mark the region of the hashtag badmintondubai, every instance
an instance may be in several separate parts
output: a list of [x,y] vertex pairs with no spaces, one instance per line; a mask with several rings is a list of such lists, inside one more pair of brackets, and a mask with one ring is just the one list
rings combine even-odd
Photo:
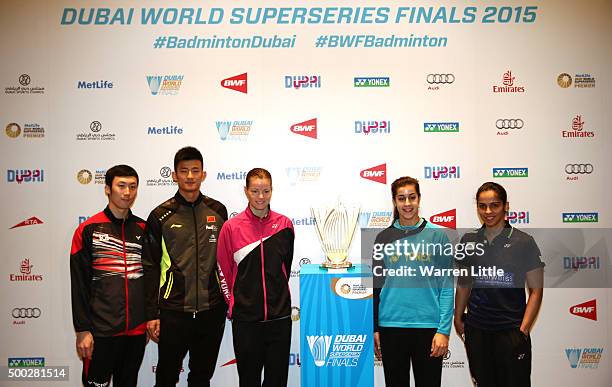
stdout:
[[158,36],[154,41],[153,48],[191,48],[195,49],[236,48],[295,48],[296,35],[292,35],[288,37],[275,35],[271,36],[267,36],[255,35],[250,37],[240,38],[234,38],[230,36],[224,37],[218,37],[216,34],[211,37],[202,37],[195,35],[189,38],[185,38],[172,35],[167,36]]

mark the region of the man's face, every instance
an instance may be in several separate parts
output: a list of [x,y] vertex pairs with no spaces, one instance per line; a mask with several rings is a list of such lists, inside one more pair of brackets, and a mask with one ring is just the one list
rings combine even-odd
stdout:
[[172,174],[173,179],[178,185],[180,192],[188,193],[199,192],[202,183],[206,177],[206,173],[203,169],[202,163],[198,160],[185,160],[179,162],[176,170]]
[[105,192],[109,199],[109,207],[121,210],[126,210],[132,207],[137,195],[138,183],[136,176],[125,176],[127,177],[115,176],[112,182],[112,187],[105,186]]

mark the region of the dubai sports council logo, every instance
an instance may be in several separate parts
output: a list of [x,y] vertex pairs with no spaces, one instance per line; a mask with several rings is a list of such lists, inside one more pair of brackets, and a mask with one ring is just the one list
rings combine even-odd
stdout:
[[332,339],[332,336],[307,336],[307,341],[316,366],[321,367],[325,365]]

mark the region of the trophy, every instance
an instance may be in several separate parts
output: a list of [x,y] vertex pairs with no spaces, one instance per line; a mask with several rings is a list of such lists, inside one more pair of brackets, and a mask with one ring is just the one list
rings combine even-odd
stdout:
[[360,207],[349,207],[338,201],[335,207],[329,207],[311,208],[311,212],[314,219],[321,246],[326,256],[326,261],[320,266],[323,268],[349,268],[353,265],[348,260],[348,253],[350,245],[354,235],[360,212]]

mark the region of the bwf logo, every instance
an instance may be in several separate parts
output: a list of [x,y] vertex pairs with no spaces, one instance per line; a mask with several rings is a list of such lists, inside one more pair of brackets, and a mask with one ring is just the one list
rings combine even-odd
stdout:
[[592,320],[597,321],[597,310],[596,299],[595,299],[579,304],[570,307],[569,312],[573,315],[581,317]]
[[221,86],[225,88],[241,92],[246,94],[248,90],[247,72],[242,74],[238,75],[228,78],[221,80]]
[[366,179],[383,184],[386,184],[386,163],[380,165],[369,168],[361,171],[360,176],[365,179]]
[[332,336],[307,336],[307,341],[316,366],[321,367],[325,365],[330,346],[331,346]]
[[290,131],[293,133],[308,137],[310,138],[317,139],[317,117],[309,120],[295,124],[290,127]]
[[431,215],[430,222],[447,228],[456,229],[456,209],[452,209],[432,216]]

